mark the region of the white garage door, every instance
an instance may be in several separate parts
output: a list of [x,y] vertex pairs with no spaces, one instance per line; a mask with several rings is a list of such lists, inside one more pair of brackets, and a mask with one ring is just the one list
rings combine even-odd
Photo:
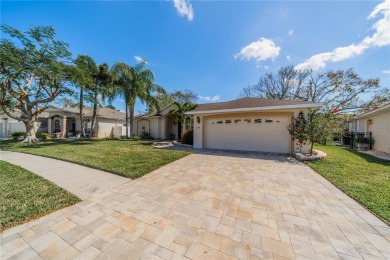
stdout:
[[255,151],[281,153],[290,153],[290,137],[287,128],[290,123],[290,117],[284,115],[274,116],[253,116],[229,117],[211,118],[206,120],[205,139],[205,148],[216,149]]

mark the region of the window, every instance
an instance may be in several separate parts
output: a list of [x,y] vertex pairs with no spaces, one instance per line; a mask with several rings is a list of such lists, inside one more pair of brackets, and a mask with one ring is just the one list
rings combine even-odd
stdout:
[[262,119],[254,119],[254,123],[262,123]]
[[273,120],[271,119],[265,119],[265,123],[273,123]]
[[241,123],[242,120],[240,119],[235,119],[234,122],[235,124],[240,123]]
[[233,121],[230,120],[225,120],[225,124],[229,124]]
[[244,119],[244,122],[249,123],[251,123],[251,119]]
[[55,120],[54,123],[54,133],[61,132],[61,127],[60,120]]
[[47,122],[45,121],[41,121],[43,122],[40,122],[39,128],[46,128],[47,126]]

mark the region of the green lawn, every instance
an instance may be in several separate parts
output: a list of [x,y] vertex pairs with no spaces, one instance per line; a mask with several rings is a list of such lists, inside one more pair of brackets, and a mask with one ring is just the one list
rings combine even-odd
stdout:
[[65,140],[49,140],[36,143],[29,147],[25,143],[21,144],[14,141],[3,141],[0,145],[0,149],[5,150],[28,153],[50,157],[68,161],[103,170],[124,176],[130,178],[136,178],[144,175],[160,167],[190,154],[189,152],[168,150],[153,148],[150,141],[130,141],[108,140],[91,141],[85,140],[73,140],[69,141]]
[[322,160],[308,163],[308,165],[314,169],[332,183],[361,204],[389,225],[390,223],[390,161],[383,160],[367,155],[336,146],[328,146],[316,145],[315,149],[321,150],[327,153],[327,157]]
[[0,231],[5,229],[38,217],[76,203],[81,200],[77,197],[43,178],[18,166],[0,160]]

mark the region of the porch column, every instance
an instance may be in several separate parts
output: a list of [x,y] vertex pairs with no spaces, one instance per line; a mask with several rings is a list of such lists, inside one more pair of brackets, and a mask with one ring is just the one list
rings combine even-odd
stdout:
[[61,134],[63,138],[66,137],[66,131],[67,127],[66,126],[67,122],[67,118],[68,117],[64,116],[62,117],[63,121],[62,119],[62,125]]
[[47,123],[47,130],[49,131],[47,131],[50,135],[52,132],[52,119],[53,118],[49,117]]

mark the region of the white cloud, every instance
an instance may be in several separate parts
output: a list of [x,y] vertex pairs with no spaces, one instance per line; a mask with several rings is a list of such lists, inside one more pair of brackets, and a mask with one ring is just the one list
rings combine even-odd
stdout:
[[386,70],[382,71],[382,73],[386,74],[390,74],[390,70]]
[[301,70],[310,68],[314,70],[318,70],[324,68],[328,62],[336,62],[352,58],[359,55],[363,54],[365,50],[374,47],[378,47],[390,45],[390,0],[386,0],[375,7],[374,9],[368,17],[368,19],[374,19],[378,14],[382,14],[384,17],[373,24],[371,28],[375,33],[371,36],[367,36],[361,41],[357,44],[352,44],[348,46],[344,47],[338,47],[331,51],[314,55],[300,64],[295,67],[297,70]]
[[293,29],[289,29],[288,34],[289,36],[293,36],[294,34],[294,30]]
[[187,16],[188,21],[192,21],[194,16],[192,5],[189,0],[173,0],[175,8],[176,8],[179,15],[182,16]]
[[205,101],[211,102],[215,102],[219,100],[220,99],[220,95],[217,95],[212,97],[206,96],[198,96],[198,99]]
[[117,97],[116,101],[121,102],[125,102],[124,99],[118,98]]
[[145,62],[143,63],[148,64],[147,60],[144,59],[139,56],[134,56],[134,59],[139,63]]
[[293,58],[289,55],[285,57],[287,58],[286,59],[289,61],[293,60],[291,59]]
[[264,38],[262,37],[257,41],[253,42],[246,46],[242,48],[240,52],[235,55],[235,58],[239,58],[242,60],[249,60],[253,59],[258,62],[263,60],[276,58],[279,54],[281,48],[274,43],[271,39]]
[[269,66],[264,66],[264,69],[268,70],[269,68]]

